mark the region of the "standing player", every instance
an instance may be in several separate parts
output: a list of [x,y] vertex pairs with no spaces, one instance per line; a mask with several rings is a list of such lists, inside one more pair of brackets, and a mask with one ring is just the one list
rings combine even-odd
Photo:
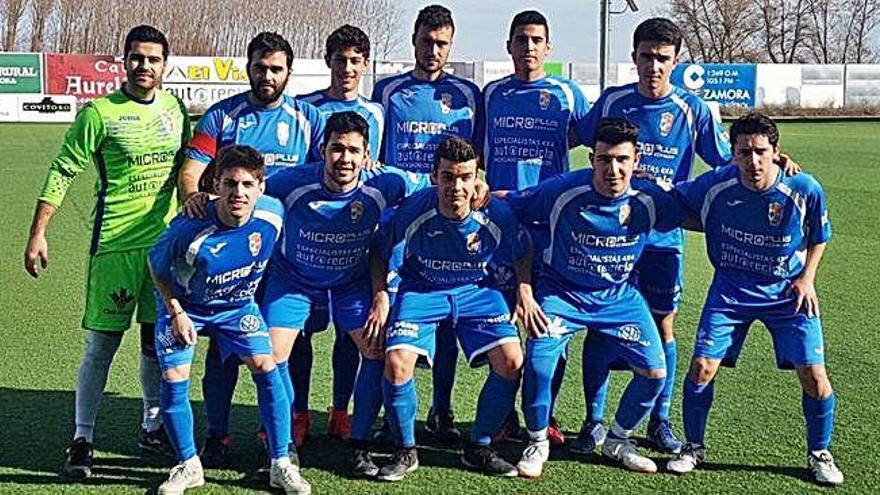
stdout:
[[[368,267],[368,251],[383,209],[395,206],[413,191],[428,185],[424,178],[387,166],[368,173],[362,171],[368,159],[369,126],[364,118],[353,112],[334,113],[328,120],[323,148],[324,161],[282,171],[268,180],[267,193],[283,200],[286,213],[284,237],[273,261],[272,271],[267,278],[263,308],[272,338],[276,362],[284,364],[315,307],[325,307],[330,303],[335,328],[344,333],[355,343],[362,357],[354,388],[354,412],[352,420],[351,443],[353,447],[352,470],[356,476],[373,476],[378,470],[366,451],[366,441],[382,403],[380,382],[383,364],[382,348],[377,340],[380,328],[373,326],[366,330],[372,297]],[[296,398],[292,383],[288,391]]]
[[551,401],[551,383],[559,358],[576,332],[586,328],[593,338],[602,342],[606,351],[600,367],[621,358],[633,372],[633,377],[623,395],[602,453],[632,471],[655,472],[657,468],[652,460],[639,454],[630,435],[648,414],[663,385],[666,370],[659,334],[644,298],[629,278],[652,229],[667,230],[680,224],[685,218],[686,208],[652,182],[630,178],[639,162],[637,148],[638,127],[623,119],[603,119],[597,126],[592,168],[558,176],[526,191],[509,193],[506,198],[521,222],[549,224],[550,236],[548,247],[543,251],[544,266],[539,276],[536,290],[540,304],[548,320],[547,324],[529,330],[524,376],[523,405],[530,440],[516,468],[525,477],[539,477],[549,456],[548,426]]
[[[515,68],[514,74],[488,84],[484,89],[486,128],[482,144],[485,161],[487,182],[492,190],[520,190],[537,185],[541,181],[569,170],[568,149],[578,144],[570,138],[574,133],[574,126],[586,116],[590,106],[578,86],[567,78],[546,74],[543,63],[550,50],[549,26],[546,19],[540,12],[530,10],[517,13],[511,22],[507,47]],[[534,226],[529,226],[537,250],[544,246],[548,233]],[[518,429],[518,418],[513,410],[499,436],[507,436]],[[550,439],[556,445],[564,443],[565,438],[554,418],[550,428]],[[565,367],[565,354],[562,354],[554,384],[554,398],[558,393]]]
[[[352,111],[362,116],[369,124],[369,157],[378,156],[384,125],[384,112],[381,104],[368,100],[358,94],[362,76],[369,66],[370,56],[370,40],[361,29],[346,24],[330,34],[326,41],[324,60],[330,69],[331,82],[330,87],[298,98],[315,106],[326,116],[345,111]],[[333,373],[333,400],[328,423],[328,434],[348,440],[350,433],[348,409],[360,360],[360,355],[354,343],[347,334],[337,329],[334,342],[332,363]],[[295,419],[306,426],[295,431],[298,444],[302,444],[307,434],[310,418],[308,402],[312,363],[312,350],[310,333],[303,333],[303,338],[297,339],[293,349],[291,371],[296,400],[295,409]]]
[[[632,58],[638,73],[638,82],[605,90],[578,128],[579,139],[588,146],[594,146],[593,137],[597,124],[603,117],[624,117],[639,126],[640,168],[649,172],[655,177],[670,184],[676,184],[688,180],[692,173],[696,154],[714,168],[730,163],[730,144],[721,124],[714,119],[708,106],[699,97],[671,84],[670,77],[677,62],[682,40],[681,31],[672,21],[662,18],[651,18],[641,23],[634,32]],[[681,443],[675,436],[669,422],[670,401],[674,390],[677,356],[677,347],[673,332],[673,322],[681,301],[683,280],[683,233],[680,228],[667,232],[652,232],[636,268],[639,289],[646,299],[661,335],[667,368],[666,382],[651,414],[647,430],[648,441],[657,450],[673,453],[680,451]],[[590,453],[604,441],[605,433],[603,422],[608,373],[600,373],[594,364],[599,363],[604,352],[600,344],[591,341],[584,349],[585,398],[588,416],[577,441],[573,442],[572,450],[579,453]]]
[[253,298],[282,228],[283,207],[275,198],[263,198],[265,165],[259,153],[247,146],[232,145],[219,151],[216,158],[215,191],[219,197],[206,205],[206,216],[191,219],[181,213],[158,239],[149,256],[150,269],[160,300],[155,337],[155,343],[162,369],[161,399],[163,414],[179,463],[158,490],[159,494],[182,494],[186,489],[204,485],[204,476],[193,438],[193,413],[189,402],[190,372],[198,333],[208,334],[218,345],[224,358],[235,355],[247,364],[257,388],[258,405],[267,433],[271,456],[270,486],[284,489],[286,493],[310,493],[310,487],[288,455],[290,436],[290,410],[283,381],[273,359],[267,327]]
[[[248,63],[247,68],[251,90],[231,97],[214,104],[198,122],[193,138],[186,151],[186,159],[179,175],[179,195],[185,199],[184,211],[189,215],[202,217],[212,182],[212,172],[207,168],[219,149],[230,144],[246,144],[259,151],[265,160],[267,177],[271,177],[276,171],[320,158],[320,144],[323,132],[324,119],[315,107],[283,93],[292,72],[293,54],[291,46],[282,36],[272,32],[263,32],[254,37],[247,46]],[[212,343],[207,354],[203,386],[209,433],[202,454],[206,465],[212,467],[224,464],[229,446],[229,419],[232,397],[237,382],[239,362],[235,359],[221,362],[216,344]]]
[[[519,383],[522,355],[518,330],[511,323],[511,310],[500,291],[484,284],[489,261],[502,261],[517,267],[519,313],[528,323],[540,311],[532,297],[530,281],[531,248],[528,236],[504,203],[494,198],[484,210],[474,211],[471,206],[478,170],[476,153],[468,140],[448,137],[436,150],[434,176],[437,187],[420,192],[406,201],[389,221],[383,244],[383,259],[387,260],[392,246],[405,241],[400,287],[386,334],[385,370],[382,385],[385,407],[398,442],[391,462],[380,470],[378,478],[385,481],[398,481],[418,467],[414,432],[417,397],[413,374],[417,362],[421,357],[431,363],[434,355],[436,325],[449,318],[470,366],[490,363],[491,369],[478,400],[476,418],[461,458],[466,466],[494,476],[516,476],[518,470],[491,449],[492,437],[513,405]],[[384,287],[385,273],[378,269],[372,280],[380,294]]]
[[811,475],[818,484],[841,485],[844,479],[829,450],[833,429],[836,397],[827,376],[825,364],[825,349],[817,296],[814,283],[821,258],[831,233],[823,190],[813,177],[803,173],[793,177],[786,176],[776,163],[779,152],[779,134],[775,123],[764,115],[750,114],[735,121],[730,130],[736,166],[715,170],[679,187],[678,192],[693,211],[699,214],[706,234],[707,252],[715,272],[700,320],[692,363],[684,384],[683,417],[687,442],[679,456],[667,463],[668,471],[680,474],[690,472],[705,460],[705,431],[714,396],[714,380],[720,365],[734,366],[749,328],[756,319],[765,324],[773,339],[779,369],[795,369],[803,389],[802,406],[806,422],[807,464]]
[[[437,5],[424,7],[418,14],[412,37],[415,59],[415,68],[409,72],[380,80],[374,88],[372,99],[382,104],[386,112],[386,122],[380,161],[411,172],[430,174],[434,166],[434,153],[444,138],[455,136],[474,141],[479,140],[482,105],[480,90],[472,82],[448,73],[443,69],[451,50],[455,28],[451,13],[447,8]],[[451,391],[454,383],[458,351],[453,333],[448,322],[442,322],[437,334],[437,354],[433,369],[433,402],[425,425],[427,430],[444,442],[457,442],[461,433],[454,425],[454,416],[451,405]],[[401,255],[400,248],[394,251],[392,271],[396,271]],[[399,278],[391,281],[390,291],[395,291]]]
[[37,262],[45,269],[48,263],[47,229],[74,178],[92,163],[98,169],[97,202],[92,213],[92,229],[85,309],[82,325],[87,331],[85,352],[77,374],[76,397],[76,429],[63,471],[68,477],[85,478],[90,475],[93,461],[92,446],[95,420],[112,360],[134,314],[141,325],[140,377],[144,403],[141,448],[156,452],[168,452],[168,447],[159,412],[159,388],[160,372],[153,341],[156,310],[152,284],[147,269],[147,251],[165,227],[167,218],[173,211],[175,166],[179,164],[179,152],[190,138],[190,122],[183,102],[159,87],[170,47],[164,35],[154,27],[141,25],[127,33],[124,46],[126,82],[120,90],[85,105],[68,131],[58,156],[52,163],[37,204],[24,257],[25,269],[34,277],[38,277]]

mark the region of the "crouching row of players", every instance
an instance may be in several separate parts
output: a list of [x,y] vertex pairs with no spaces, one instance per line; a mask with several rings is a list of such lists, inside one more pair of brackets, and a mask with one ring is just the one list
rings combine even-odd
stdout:
[[[431,182],[386,166],[364,172],[368,126],[362,117],[348,111],[329,118],[323,147],[324,163],[285,169],[264,182],[262,161],[253,149],[235,145],[218,154],[215,183],[219,197],[209,203],[205,219],[177,218],[152,250],[150,264],[162,301],[157,328],[157,349],[164,373],[161,395],[166,426],[180,462],[159,492],[176,493],[205,482],[192,438],[192,414],[187,398],[193,346],[200,331],[217,340],[224,356],[238,355],[252,371],[272,457],[270,483],[292,493],[307,493],[290,440],[290,412],[293,390],[283,364],[273,359],[269,333],[301,331],[311,308],[331,302],[334,324],[350,334],[363,358],[355,384],[350,466],[354,475],[396,482],[419,466],[414,431],[417,402],[413,373],[418,360],[432,361],[438,321],[449,320],[470,366],[491,365],[461,459],[467,467],[495,476],[539,477],[549,456],[551,384],[559,358],[577,331],[589,330],[588,346],[598,346],[602,373],[622,364],[633,371],[601,452],[632,471],[656,472],[655,462],[639,453],[630,437],[650,411],[662,387],[666,367],[659,334],[646,303],[629,278],[650,231],[687,226],[704,231],[715,274],[700,323],[692,366],[684,387],[685,448],[666,465],[669,471],[685,474],[705,460],[704,436],[718,365],[735,360],[751,322],[764,321],[773,336],[779,367],[795,367],[804,389],[803,408],[807,424],[808,468],[819,483],[841,484],[843,478],[829,452],[835,400],[825,372],[823,340],[813,280],[830,231],[822,189],[808,174],[786,177],[773,162],[779,151],[777,126],[765,117],[753,114],[736,121],[731,130],[737,166],[724,167],[668,191],[645,179],[631,178],[638,165],[637,128],[625,119],[603,119],[597,129],[591,169],[560,175],[532,189],[480,198],[477,155],[466,139],[448,138],[438,148]],[[529,442],[516,466],[501,457],[491,447],[492,437],[514,406],[521,379]],[[383,405],[397,444],[390,462],[380,468],[373,462],[366,438]],[[389,269],[399,272],[400,284],[393,301],[385,285]],[[547,240],[534,247],[528,229],[548,230]],[[513,273],[514,284],[499,284],[489,273]],[[265,294],[258,309],[253,298],[265,272]],[[524,358],[515,319],[529,334]],[[378,230],[383,210],[397,208],[390,220]],[[533,270],[533,255],[542,262]]]

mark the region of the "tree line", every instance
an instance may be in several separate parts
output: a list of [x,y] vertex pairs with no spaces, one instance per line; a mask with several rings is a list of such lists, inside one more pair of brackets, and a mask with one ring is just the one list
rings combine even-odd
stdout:
[[117,0],[0,0],[0,51],[121,54],[124,37],[129,29],[139,24],[151,24],[163,31],[169,39],[173,53],[184,55],[203,55],[244,56],[247,42],[260,31],[276,31],[290,40],[296,58],[323,58],[326,36],[345,22],[360,27],[370,36],[374,58],[386,58],[398,47],[403,39],[400,27],[401,9],[395,0],[251,0],[245,3],[235,0],[155,0],[145,3]]
[[880,0],[671,0],[668,14],[683,30],[687,57],[696,62],[745,63],[880,63],[880,49],[875,31],[880,23]]

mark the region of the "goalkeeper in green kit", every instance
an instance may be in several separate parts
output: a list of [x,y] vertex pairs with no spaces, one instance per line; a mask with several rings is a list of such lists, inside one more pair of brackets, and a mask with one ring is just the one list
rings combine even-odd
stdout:
[[155,453],[170,453],[170,446],[161,424],[159,392],[160,371],[154,346],[155,298],[147,264],[147,254],[175,209],[174,189],[181,148],[190,140],[190,122],[185,108],[178,98],[159,88],[169,50],[168,42],[160,31],[150,26],[137,26],[125,38],[124,61],[127,81],[120,90],[89,103],[81,110],[67,133],[57,158],[53,161],[38,200],[24,257],[25,270],[33,277],[38,277],[38,266],[45,270],[49,261],[46,230],[74,178],[89,166],[97,168],[96,202],[93,212],[83,328],[87,330],[85,350],[77,375],[75,416],[76,428],[62,474],[74,478],[86,478],[91,474],[93,433],[96,418],[111,362],[134,315],[141,326],[140,379],[143,391],[144,407],[140,448]]

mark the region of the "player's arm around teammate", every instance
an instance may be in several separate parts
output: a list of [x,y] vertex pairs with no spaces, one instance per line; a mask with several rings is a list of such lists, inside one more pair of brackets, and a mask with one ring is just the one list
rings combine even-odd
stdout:
[[290,436],[290,413],[286,390],[273,358],[266,325],[254,300],[254,295],[281,229],[283,210],[279,202],[271,198],[262,199],[265,169],[262,156],[251,147],[232,146],[220,150],[216,162],[217,171],[214,188],[219,197],[208,204],[205,218],[193,220],[181,214],[160,237],[150,253],[149,265],[161,302],[155,336],[157,352],[163,372],[160,394],[164,416],[179,463],[158,490],[159,494],[181,494],[187,489],[204,484],[204,476],[193,438],[193,416],[188,397],[190,385],[190,369],[198,333],[204,332],[216,340],[224,357],[235,355],[248,365],[257,388],[258,405],[267,434],[271,457],[270,486],[284,489],[286,493],[310,493],[310,485],[303,479],[287,453]]
[[714,396],[714,381],[720,366],[735,364],[748,329],[755,320],[762,320],[772,336],[778,369],[795,369],[802,388],[802,408],[806,423],[807,465],[812,479],[820,484],[838,485],[843,483],[843,476],[830,452],[836,401],[825,367],[825,346],[815,286],[816,275],[831,229],[821,186],[809,174],[788,177],[777,163],[779,154],[779,134],[774,121],[760,114],[749,114],[734,121],[731,132],[736,166],[705,174],[679,187],[678,191],[693,211],[699,211],[706,234],[707,250],[715,272],[702,313],[690,369],[684,384],[683,417],[687,442],[680,455],[669,462],[666,468],[678,474],[689,472],[705,461],[705,431]]

